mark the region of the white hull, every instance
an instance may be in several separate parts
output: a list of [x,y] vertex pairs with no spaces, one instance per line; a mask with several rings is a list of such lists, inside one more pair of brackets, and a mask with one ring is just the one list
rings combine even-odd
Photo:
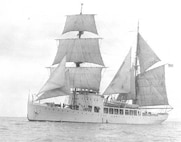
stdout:
[[[168,118],[168,114],[167,113],[154,115],[143,115],[142,111],[140,115],[135,115],[115,114],[106,114],[102,112],[96,113],[98,112],[92,112],[77,110],[73,110],[69,108],[63,108],[52,106],[54,107],[48,106],[44,105],[46,104],[41,104],[29,102],[28,105],[28,112],[27,116],[28,120],[33,121],[50,121],[69,122],[75,122],[102,123],[109,123],[128,124],[159,124],[166,120]],[[138,108],[137,111],[139,110],[140,111]]]

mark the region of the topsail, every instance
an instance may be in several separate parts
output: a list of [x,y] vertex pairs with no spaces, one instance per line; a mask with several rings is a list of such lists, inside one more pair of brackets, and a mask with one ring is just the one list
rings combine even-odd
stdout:
[[99,38],[76,38],[72,39],[61,39],[59,40],[59,44],[56,56],[54,60],[53,64],[56,64],[60,62],[65,55],[66,55],[66,61],[69,62],[85,62],[97,64],[104,66],[104,64],[101,55],[99,44]]
[[138,52],[138,56],[140,67],[140,71],[141,73],[145,71],[154,64],[158,62],[159,60],[160,62],[160,60],[156,54],[154,52],[149,46],[146,42],[139,33],[138,35],[138,48],[137,46],[138,51],[136,52]]
[[68,15],[66,21],[65,26],[63,32],[63,34],[71,31],[86,31],[91,32],[95,34],[98,34],[97,31],[95,23],[94,14],[82,14],[78,15]]

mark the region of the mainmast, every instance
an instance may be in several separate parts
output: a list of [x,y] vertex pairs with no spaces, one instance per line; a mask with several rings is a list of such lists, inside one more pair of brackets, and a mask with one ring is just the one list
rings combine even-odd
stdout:
[[[136,104],[140,106],[147,106],[164,105],[168,105],[168,101],[167,96],[165,82],[165,73],[164,66],[160,66],[153,69],[148,70],[151,66],[160,61],[159,57],[157,56],[147,43],[142,37],[139,32],[139,23],[138,21],[137,31],[137,35],[135,51],[134,50],[135,56],[135,60],[132,67],[131,62],[131,52],[130,50],[124,61],[116,74],[110,84],[106,89],[103,94],[104,95],[118,94],[122,95],[122,96],[126,94],[127,96],[126,100],[132,100],[133,104]],[[131,71],[130,69],[131,66]],[[133,66],[133,71],[132,69]]]
[[135,99],[133,101],[134,104],[137,104],[137,92],[138,86],[137,81],[138,67],[138,53],[139,39],[139,21],[138,19],[137,30],[137,41],[135,42],[137,42],[136,46],[135,57],[135,69],[134,73],[135,79]]

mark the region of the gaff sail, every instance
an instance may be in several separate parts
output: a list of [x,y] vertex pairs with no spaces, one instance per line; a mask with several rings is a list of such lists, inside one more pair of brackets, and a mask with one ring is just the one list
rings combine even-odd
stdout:
[[140,73],[137,77],[138,88],[137,97],[137,104],[139,104],[141,106],[147,106],[164,105],[168,105],[168,100],[166,91],[165,80],[165,65],[158,67],[150,70],[141,74]]

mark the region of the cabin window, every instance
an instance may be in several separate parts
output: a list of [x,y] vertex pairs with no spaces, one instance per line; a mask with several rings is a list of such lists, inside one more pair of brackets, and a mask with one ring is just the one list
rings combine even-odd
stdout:
[[113,108],[109,108],[109,114],[113,114]]
[[108,113],[108,108],[104,108],[104,113]]
[[100,107],[95,106],[94,108],[94,112],[99,112],[100,108]]
[[129,115],[129,111],[127,110],[125,110],[125,115]]
[[120,114],[123,115],[123,109],[120,109]]
[[130,110],[130,115],[133,115],[134,111],[132,110]]
[[118,109],[114,109],[114,114],[118,114]]
[[137,114],[137,110],[134,110],[134,114],[136,117]]
[[90,111],[92,111],[92,106],[88,106],[88,111],[92,112]]

